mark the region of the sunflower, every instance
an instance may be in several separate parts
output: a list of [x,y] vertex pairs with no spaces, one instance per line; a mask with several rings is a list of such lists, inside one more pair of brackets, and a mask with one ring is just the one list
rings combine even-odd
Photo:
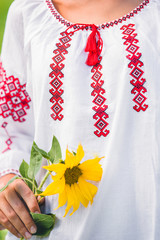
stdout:
[[48,166],[43,167],[50,172],[55,172],[57,175],[51,175],[53,182],[45,189],[46,190],[39,195],[43,196],[47,196],[57,194],[59,194],[58,205],[56,209],[63,206],[67,201],[67,206],[66,208],[64,218],[73,206],[73,210],[70,216],[78,209],[81,202],[85,208],[88,206],[89,202],[93,203],[93,199],[98,189],[97,187],[88,181],[95,181],[97,182],[101,180],[102,174],[102,170],[101,166],[98,162],[103,158],[96,157],[92,159],[87,160],[82,163],[80,163],[84,156],[84,151],[82,145],[79,145],[77,149],[77,153],[72,153],[67,148],[66,153],[66,157],[65,161],[57,164],[53,164]]

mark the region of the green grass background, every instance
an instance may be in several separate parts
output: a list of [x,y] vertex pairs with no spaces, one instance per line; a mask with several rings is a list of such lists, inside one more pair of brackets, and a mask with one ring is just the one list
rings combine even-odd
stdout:
[[5,231],[0,231],[0,240],[5,240],[5,237],[7,233],[7,231],[3,230]]
[[[6,18],[8,10],[9,7],[13,0],[0,0],[0,51],[1,53],[1,49],[3,36],[5,25]],[[5,236],[7,232],[8,231],[0,231],[0,240],[5,240]]]
[[[13,1],[14,0],[0,0],[0,51],[1,53],[1,48],[3,36],[5,24],[7,14],[8,10],[8,9],[10,5]],[[1,237],[0,239],[1,240]]]

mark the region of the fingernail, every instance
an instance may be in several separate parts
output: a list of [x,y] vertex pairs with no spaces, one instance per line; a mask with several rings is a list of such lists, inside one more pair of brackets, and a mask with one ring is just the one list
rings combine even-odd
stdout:
[[37,232],[37,228],[33,226],[30,228],[30,232],[33,234]]
[[29,239],[33,236],[28,232],[26,232],[25,235],[26,238]]
[[17,234],[18,238],[21,238],[22,237],[19,233]]

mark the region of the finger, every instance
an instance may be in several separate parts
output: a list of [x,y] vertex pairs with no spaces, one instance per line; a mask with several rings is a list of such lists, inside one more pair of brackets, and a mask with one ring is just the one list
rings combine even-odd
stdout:
[[1,201],[1,206],[3,210],[3,212],[6,217],[6,221],[7,229],[10,229],[11,227],[9,223],[11,223],[17,231],[19,233],[25,238],[28,239],[30,239],[32,236],[28,231],[24,224],[22,222],[19,217],[14,210],[7,201],[7,199],[6,201],[5,199]]
[[17,180],[14,182],[18,181],[17,182],[15,185],[15,189],[18,194],[22,197],[30,211],[34,213],[38,212],[39,213],[40,213],[40,209],[35,196],[28,186],[22,181],[21,180]]
[[8,229],[12,234],[19,238],[21,238],[22,237],[11,223],[2,211],[0,211],[0,219],[1,225],[0,226],[0,230]]
[[37,228],[32,218],[29,213],[24,204],[15,191],[13,191],[8,194],[6,194],[6,199],[10,205],[14,210],[21,220],[30,233],[32,233],[32,234],[36,233],[37,229]]
[[44,204],[45,202],[45,198],[44,197],[38,196],[37,199],[38,203],[40,206]]

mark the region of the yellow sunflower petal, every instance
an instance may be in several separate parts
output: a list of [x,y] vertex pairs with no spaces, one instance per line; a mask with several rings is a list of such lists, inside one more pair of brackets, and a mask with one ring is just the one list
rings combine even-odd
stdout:
[[83,148],[81,144],[79,144],[77,150],[77,152],[75,157],[74,166],[78,165],[80,163],[84,156],[84,152]]
[[67,197],[68,201],[67,206],[66,208],[64,217],[65,217],[73,205],[73,200],[74,202],[72,192],[70,187],[67,183],[66,188]]
[[96,157],[93,159],[89,159],[83,162],[82,164],[86,164],[84,165],[88,166],[86,165],[93,166],[91,165],[95,166],[93,165],[98,164],[103,157],[99,158],[101,157]]
[[97,186],[94,185],[88,182],[87,181],[88,189],[89,189],[92,196],[93,196],[91,201],[91,205],[93,203],[93,199],[96,194],[98,190]]
[[67,196],[65,188],[64,187],[64,191],[61,193],[59,195],[58,203],[59,203],[57,208],[54,210],[56,210],[60,207],[64,206],[66,204],[67,200]]
[[79,165],[79,168],[82,170],[83,176],[86,180],[99,181],[101,180],[103,171],[101,165],[99,163],[99,159],[97,160],[98,159],[94,159],[92,160],[88,160]]
[[65,183],[65,178],[63,177],[57,181],[53,182],[49,185],[48,186],[45,190],[45,191],[40,194],[42,196],[48,196],[53,195],[58,193],[62,193],[64,191]]
[[53,181],[58,181],[60,179],[62,178],[57,174],[55,175],[50,174]]
[[85,207],[87,207],[89,203],[89,202],[84,196],[81,192],[78,184],[76,183],[75,182],[74,186],[77,197],[83,205]]
[[63,175],[66,169],[66,168],[65,164],[61,163],[57,163],[59,164],[54,164],[47,166],[43,166],[43,168],[47,170],[52,172],[53,171],[58,174],[62,174]]
[[72,183],[71,188],[73,199],[73,211],[70,215],[70,216],[76,211],[77,211],[80,205],[80,201],[76,194],[74,186],[74,183],[73,185]]
[[83,177],[80,177],[78,183],[79,181],[79,187],[82,193],[86,199],[87,199],[93,203],[93,199],[95,195],[97,192],[98,188],[94,185],[86,181],[85,180]]
[[65,164],[66,168],[72,168],[73,166],[73,164],[75,160],[75,155],[74,157],[73,153],[71,153],[67,148],[66,151],[66,155]]

